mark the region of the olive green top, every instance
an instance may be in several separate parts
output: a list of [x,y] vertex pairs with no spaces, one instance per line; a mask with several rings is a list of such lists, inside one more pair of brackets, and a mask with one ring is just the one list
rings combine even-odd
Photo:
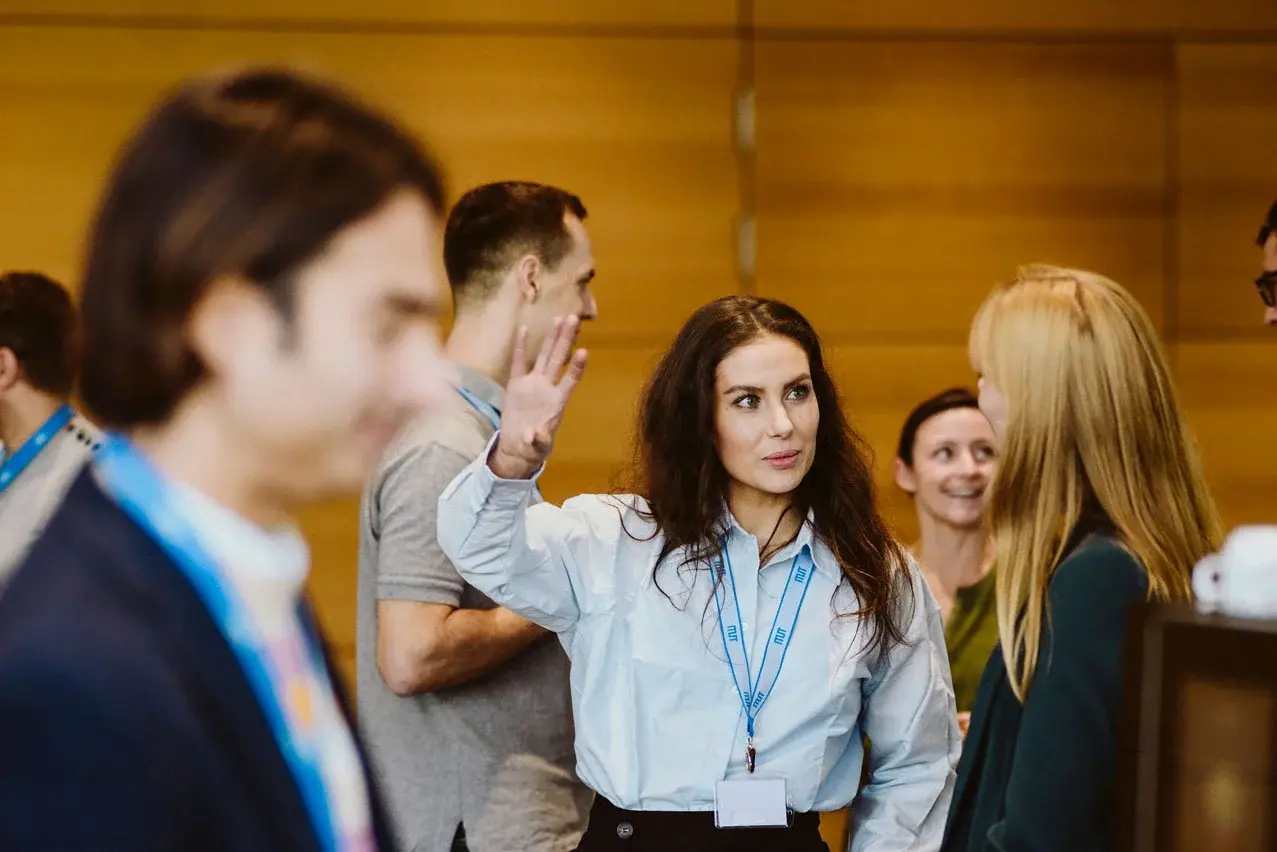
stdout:
[[958,589],[952,609],[945,624],[945,634],[955,696],[956,707],[959,712],[971,710],[983,671],[998,640],[994,571],[990,570],[976,584]]

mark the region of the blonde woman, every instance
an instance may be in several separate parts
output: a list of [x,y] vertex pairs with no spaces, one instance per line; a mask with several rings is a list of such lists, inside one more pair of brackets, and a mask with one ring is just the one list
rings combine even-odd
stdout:
[[1017,280],[996,290],[977,313],[970,337],[971,359],[980,379],[980,404],[1001,444],[988,513],[994,539],[999,646],[994,649],[978,690],[942,848],[948,852],[1036,852],[1110,850],[1113,844],[1116,744],[1115,719],[1121,699],[1124,632],[1130,607],[1146,599],[1187,600],[1191,566],[1217,546],[1222,532],[1152,323],[1133,297],[1119,285],[1094,273],[1036,265],[1022,270]]

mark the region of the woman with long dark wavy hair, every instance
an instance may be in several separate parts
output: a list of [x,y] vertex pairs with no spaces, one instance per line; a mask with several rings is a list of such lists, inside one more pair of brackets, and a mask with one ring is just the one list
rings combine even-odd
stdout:
[[[939,611],[917,568],[891,537],[877,509],[867,446],[846,420],[812,325],[791,307],[771,300],[737,296],[712,301],[689,319],[659,364],[643,395],[637,439],[637,481],[633,494],[583,495],[556,506],[528,501],[568,401],[585,368],[585,351],[573,351],[578,323],[563,320],[530,366],[522,344],[516,345],[500,430],[487,450],[444,491],[439,510],[439,543],[466,580],[504,606],[559,634],[571,661],[578,774],[598,794],[580,850],[824,850],[818,814],[855,803],[852,850],[936,849],[952,789],[960,742]],[[868,737],[868,782],[857,798]]]

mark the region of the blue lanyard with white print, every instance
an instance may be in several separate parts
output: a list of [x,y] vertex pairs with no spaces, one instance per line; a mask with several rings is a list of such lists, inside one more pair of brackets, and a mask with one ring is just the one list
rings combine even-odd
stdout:
[[[271,661],[251,617],[223,576],[216,561],[202,545],[198,534],[178,509],[179,501],[150,462],[121,435],[108,432],[93,463],[99,482],[112,499],[165,550],[191,583],[234,652],[266,716],[282,754],[296,782],[314,826],[322,850],[331,852],[337,848],[337,839],[331,819],[316,739],[299,730],[291,721],[282,703],[288,689]],[[303,630],[313,672],[327,688],[325,664],[316,638]]]
[[10,455],[6,453],[0,456],[0,493],[7,489],[47,446],[53,437],[70,423],[74,416],[74,410],[68,405],[63,405],[48,418],[35,433]]
[[[751,676],[738,597],[725,537],[719,567],[720,582],[715,584],[715,599],[718,610],[720,633],[732,676],[745,713],[747,734],[746,767],[750,773],[754,772],[756,760],[754,741],[756,719],[778,680],[813,573],[814,563],[809,545],[805,545],[792,561],[790,571],[765,645],[757,679]],[[733,607],[724,607],[724,572],[733,598]]]

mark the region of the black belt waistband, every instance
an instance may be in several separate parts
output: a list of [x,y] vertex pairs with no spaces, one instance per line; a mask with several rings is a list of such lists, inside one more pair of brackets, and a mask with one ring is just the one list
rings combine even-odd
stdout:
[[596,795],[590,814],[589,827],[592,832],[614,830],[618,838],[625,839],[650,831],[663,833],[673,831],[690,835],[705,835],[722,831],[737,834],[794,832],[819,834],[820,817],[818,813],[792,813],[789,826],[717,829],[714,811],[634,811],[618,808],[601,795]]

